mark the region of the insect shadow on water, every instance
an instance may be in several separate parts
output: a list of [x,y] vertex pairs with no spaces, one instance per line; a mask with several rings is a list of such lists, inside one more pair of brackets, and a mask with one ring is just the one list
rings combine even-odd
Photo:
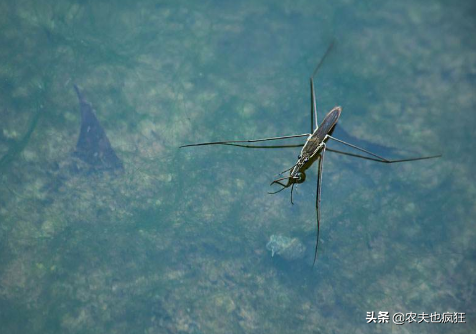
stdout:
[[[310,133],[257,139],[243,140],[236,140],[209,142],[183,145],[179,148],[212,145],[225,145],[249,148],[279,148],[302,147],[296,163],[291,167],[280,173],[280,176],[289,171],[289,175],[278,178],[271,182],[271,185],[277,184],[282,188],[268,194],[275,194],[291,186],[291,204],[293,204],[293,195],[294,185],[305,182],[306,176],[306,170],[311,167],[314,162],[318,161],[317,173],[316,210],[316,223],[317,227],[316,236],[316,244],[315,248],[313,266],[316,262],[319,239],[320,221],[320,208],[323,167],[324,156],[326,151],[387,164],[431,159],[441,157],[441,155],[425,156],[391,160],[383,157],[360,147],[339,139],[332,136],[335,127],[343,109],[339,106],[334,107],[324,118],[320,125],[317,122],[317,113],[316,100],[314,86],[314,78],[326,58],[329,54],[333,47],[334,42],[332,42],[319,62],[313,72],[310,78],[311,104],[310,122],[311,124]],[[294,138],[300,137],[307,137],[305,144],[291,145],[281,145],[269,146],[249,145],[246,143],[253,143]],[[336,150],[327,147],[327,140],[336,141],[353,149],[367,154],[364,155]]]

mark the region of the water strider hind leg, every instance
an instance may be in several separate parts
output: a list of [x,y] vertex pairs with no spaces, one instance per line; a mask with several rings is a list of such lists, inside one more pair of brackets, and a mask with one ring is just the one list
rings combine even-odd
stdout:
[[423,160],[437,158],[441,157],[442,155],[427,156],[410,158],[402,159],[391,160],[387,159],[369,151],[352,144],[346,142],[331,136],[327,135],[328,138],[365,153],[376,158],[372,158],[359,155],[335,150],[329,150],[336,153],[352,156],[355,157],[374,161],[384,163],[388,163],[388,164],[392,163],[405,162]]
[[313,265],[313,267],[315,263],[317,258],[317,252],[319,240],[320,224],[320,206],[321,192],[322,176],[324,156],[326,149],[326,145],[327,144],[323,143],[323,147],[319,157],[318,168],[316,197],[316,223],[317,227],[316,236],[316,242],[314,258]]

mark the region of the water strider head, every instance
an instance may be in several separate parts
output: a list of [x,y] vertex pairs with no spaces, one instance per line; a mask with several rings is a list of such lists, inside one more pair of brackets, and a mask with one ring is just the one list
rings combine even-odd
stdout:
[[291,178],[291,183],[299,183],[299,184],[304,182],[306,178],[306,175],[304,171],[297,171]]
[[[300,155],[296,164],[290,169],[289,176],[276,179],[271,184],[271,185],[276,183],[280,185],[284,188],[287,188],[297,183],[303,183],[306,178],[305,170],[310,166],[310,158],[307,156],[303,157]],[[286,183],[282,183],[281,181],[286,181]]]

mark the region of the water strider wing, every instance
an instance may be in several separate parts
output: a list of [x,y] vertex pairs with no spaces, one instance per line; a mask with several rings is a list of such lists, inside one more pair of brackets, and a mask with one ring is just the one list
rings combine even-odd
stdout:
[[335,107],[327,114],[320,125],[317,129],[307,141],[306,145],[304,149],[306,153],[311,154],[316,151],[318,147],[322,142],[326,140],[326,136],[330,133],[337,122],[340,116],[342,110],[341,107]]

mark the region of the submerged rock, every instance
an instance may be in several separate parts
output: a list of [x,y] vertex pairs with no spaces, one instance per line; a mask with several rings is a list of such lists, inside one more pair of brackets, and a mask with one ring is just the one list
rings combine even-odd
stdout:
[[272,235],[269,241],[266,246],[267,250],[271,251],[271,256],[278,255],[284,259],[289,260],[295,260],[303,258],[306,248],[300,240],[296,238],[291,238],[280,235]]

